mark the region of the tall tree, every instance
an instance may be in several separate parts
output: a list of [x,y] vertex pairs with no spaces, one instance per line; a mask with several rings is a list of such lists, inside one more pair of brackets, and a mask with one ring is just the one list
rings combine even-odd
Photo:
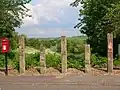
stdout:
[[[118,25],[120,28],[120,25],[118,23],[119,22],[120,22],[119,17],[120,17],[120,13],[119,15],[116,11],[119,11],[120,11],[119,5],[119,0],[74,0],[76,1],[72,3],[71,6],[78,6],[80,3],[82,7],[81,7],[79,11],[80,11],[79,16],[79,22],[75,27],[75,28],[79,28],[81,32],[82,33],[87,35],[88,37],[88,43],[90,43],[92,48],[92,52],[95,53],[97,53],[103,56],[106,56],[107,54],[107,32],[113,32],[115,34],[117,33],[115,32],[118,27],[117,28]],[[116,36],[120,36],[119,34]],[[115,25],[116,25],[117,22],[117,25],[116,27]],[[114,18],[111,17],[115,16],[114,17]],[[115,11],[113,10],[117,10]],[[116,21],[117,19],[118,21]],[[114,14],[115,13],[117,14]]]
[[26,8],[25,5],[26,4],[30,2],[32,0],[0,0],[0,36],[3,36],[12,37],[14,33],[15,29],[15,27],[20,27],[23,22],[22,21],[23,18],[30,15],[27,14],[27,13],[29,9]]

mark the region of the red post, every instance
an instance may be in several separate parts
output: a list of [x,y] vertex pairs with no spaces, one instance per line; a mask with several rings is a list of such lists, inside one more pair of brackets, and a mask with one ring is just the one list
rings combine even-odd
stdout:
[[10,44],[9,39],[5,38],[2,38],[1,41],[1,52],[4,53],[8,53],[10,48]]
[[9,39],[5,38],[1,38],[1,52],[5,54],[5,65],[6,69],[5,70],[5,74],[8,75],[8,68],[7,63],[8,65],[7,58],[7,53],[9,52],[10,48],[10,44]]

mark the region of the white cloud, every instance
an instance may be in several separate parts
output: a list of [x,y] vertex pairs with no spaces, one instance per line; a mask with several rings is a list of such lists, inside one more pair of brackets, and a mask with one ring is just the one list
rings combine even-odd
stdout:
[[35,5],[29,4],[25,5],[31,10],[28,12],[31,16],[32,14],[32,17],[27,17],[23,20],[24,22],[23,26],[27,26],[32,25],[39,24],[43,23],[47,21],[54,21],[60,23],[60,21],[59,17],[63,17],[65,13],[64,10],[65,9],[70,8],[74,9],[68,5],[72,2],[74,1],[72,0],[40,0],[40,1],[39,3]]
[[[23,21],[24,23],[20,29],[16,28],[18,29],[15,30],[21,34],[25,34],[29,37],[60,37],[61,35],[72,36],[80,35],[80,32],[74,29],[73,28],[75,24],[76,26],[76,22],[78,18],[77,16],[78,14],[78,8],[74,8],[69,6],[69,4],[73,2],[73,0],[39,0],[39,3],[35,4],[36,5],[29,4],[25,5],[31,10],[27,13],[33,16],[31,17],[26,17]],[[50,21],[52,22],[49,22]]]

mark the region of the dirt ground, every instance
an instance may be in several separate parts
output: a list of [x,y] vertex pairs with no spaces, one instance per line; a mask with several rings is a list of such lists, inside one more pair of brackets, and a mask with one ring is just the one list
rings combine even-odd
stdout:
[[[26,70],[26,72],[24,74],[20,75],[18,71],[13,69],[9,69],[9,76],[40,76],[41,75],[37,69],[34,68]],[[72,68],[68,68],[68,73],[67,71],[66,75],[71,76],[81,76],[85,75],[84,71],[79,70]],[[92,68],[91,76],[92,75],[93,76],[97,76],[106,75],[109,74],[105,71],[108,71],[104,68],[98,69]],[[57,76],[62,75],[60,71],[51,67],[49,68],[47,68],[45,76]],[[115,75],[120,76],[120,70],[113,70],[113,73],[110,75]],[[5,74],[4,75],[4,70],[1,70],[0,72],[0,76],[4,76]]]

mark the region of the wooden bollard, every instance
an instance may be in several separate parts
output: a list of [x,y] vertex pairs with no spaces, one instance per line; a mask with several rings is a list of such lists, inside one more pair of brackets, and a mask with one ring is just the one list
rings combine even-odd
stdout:
[[19,63],[19,70],[20,74],[25,73],[25,44],[24,37],[23,36],[19,36],[19,60],[20,58]]
[[66,36],[61,36],[61,56],[62,68],[62,73],[67,73],[67,43]]
[[46,72],[46,64],[45,53],[45,49],[42,44],[40,47],[40,72],[41,74],[45,74]]
[[112,33],[108,33],[107,35],[108,45],[108,64],[107,69],[108,73],[112,73],[113,69],[113,34]]
[[85,73],[91,74],[89,73],[91,73],[91,69],[90,58],[91,55],[90,46],[89,44],[85,44]]

